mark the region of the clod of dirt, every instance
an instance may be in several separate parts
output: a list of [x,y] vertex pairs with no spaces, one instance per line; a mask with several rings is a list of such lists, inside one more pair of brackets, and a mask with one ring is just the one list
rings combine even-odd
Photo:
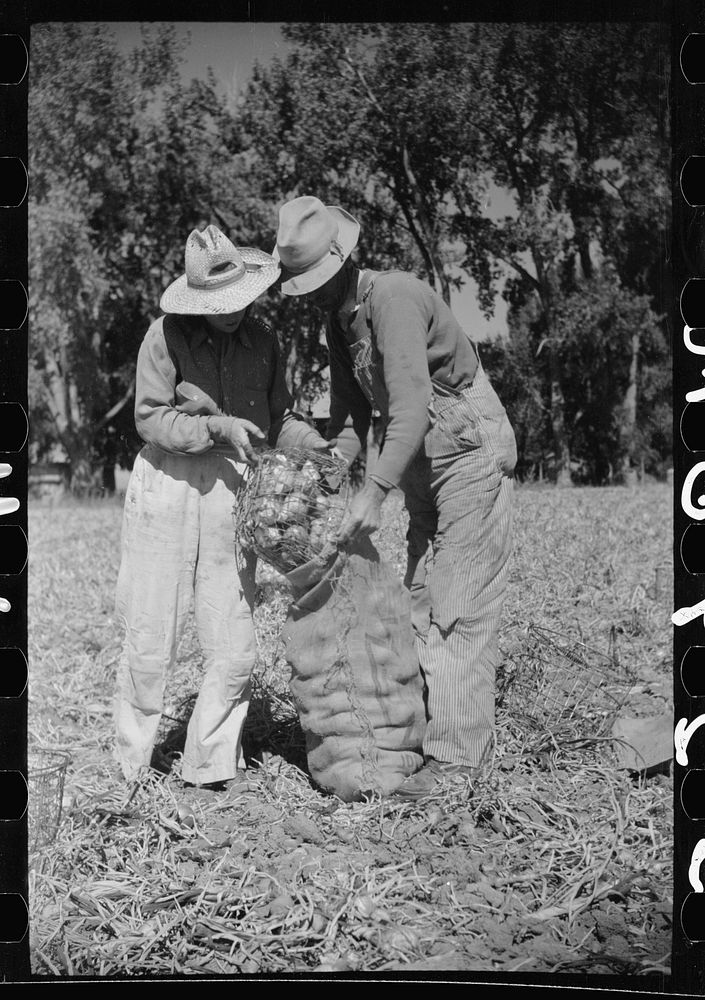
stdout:
[[329,919],[320,909],[316,909],[312,914],[309,927],[312,932],[316,934],[321,934],[325,931],[329,924]]
[[285,818],[283,825],[284,832],[297,841],[302,841],[318,845],[324,843],[324,838],[315,823],[304,816],[300,815]]
[[415,951],[419,945],[419,941],[418,934],[412,929],[400,926],[392,926],[382,930],[379,935],[379,943],[382,948],[405,953],[409,953]]
[[247,823],[272,823],[280,819],[282,815],[281,810],[274,806],[267,803],[254,802],[249,805],[246,816]]
[[294,905],[294,899],[287,893],[283,893],[276,896],[269,902],[268,906],[269,914],[273,916],[284,916],[291,910]]
[[316,972],[338,972],[353,971],[357,966],[357,962],[351,966],[349,956],[341,956],[333,955],[327,956],[323,955],[324,960],[313,970]]
[[367,894],[361,894],[355,901],[355,908],[362,918],[368,919],[373,915],[377,905],[371,897]]

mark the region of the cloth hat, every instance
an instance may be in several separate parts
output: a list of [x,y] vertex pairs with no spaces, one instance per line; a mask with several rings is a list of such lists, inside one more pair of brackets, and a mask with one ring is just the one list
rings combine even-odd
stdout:
[[281,293],[294,296],[306,294],[320,287],[338,272],[357,244],[361,225],[348,213],[337,207],[324,205],[317,197],[303,196],[286,203],[280,208],[277,241],[272,256],[282,265]]
[[281,268],[272,256],[256,248],[236,247],[217,227],[209,225],[204,231],[193,230],[187,240],[185,250],[185,273],[167,287],[160,300],[160,307],[165,313],[188,314],[229,314],[243,309],[252,302],[277,279]]

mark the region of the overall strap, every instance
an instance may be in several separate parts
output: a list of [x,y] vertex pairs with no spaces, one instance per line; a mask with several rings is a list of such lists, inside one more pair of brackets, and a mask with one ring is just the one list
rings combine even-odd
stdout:
[[408,273],[398,269],[394,269],[388,271],[378,272],[373,276],[365,288],[362,295],[361,301],[361,305],[365,307],[365,318],[366,324],[372,334],[373,333],[371,315],[371,310],[370,295],[375,285],[380,279],[384,279],[388,275],[400,273]]

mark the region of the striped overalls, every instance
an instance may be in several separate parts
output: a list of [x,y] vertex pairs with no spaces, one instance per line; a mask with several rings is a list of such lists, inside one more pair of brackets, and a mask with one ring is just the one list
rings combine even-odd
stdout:
[[[511,541],[513,471],[517,456],[514,433],[502,405],[480,364],[471,385],[455,391],[433,381],[432,425],[400,483],[409,516],[405,584],[411,590],[413,623],[416,634],[419,660],[425,678],[428,722],[423,749],[426,758],[478,767],[488,759],[494,743],[495,674],[498,663],[498,630],[507,580]],[[370,334],[348,346],[355,377],[371,405],[386,413],[386,391]]]

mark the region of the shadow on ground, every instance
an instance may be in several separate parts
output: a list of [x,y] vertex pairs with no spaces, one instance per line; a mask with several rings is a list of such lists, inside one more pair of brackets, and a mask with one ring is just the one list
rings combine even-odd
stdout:
[[[308,769],[304,734],[296,717],[277,718],[273,712],[271,702],[266,692],[255,691],[252,696],[243,734],[243,750],[248,767],[263,763],[268,757],[278,756],[308,775]],[[176,715],[162,717],[150,765],[153,769],[165,774],[170,773],[175,760],[184,750],[187,726],[196,700],[195,693],[179,705]]]

